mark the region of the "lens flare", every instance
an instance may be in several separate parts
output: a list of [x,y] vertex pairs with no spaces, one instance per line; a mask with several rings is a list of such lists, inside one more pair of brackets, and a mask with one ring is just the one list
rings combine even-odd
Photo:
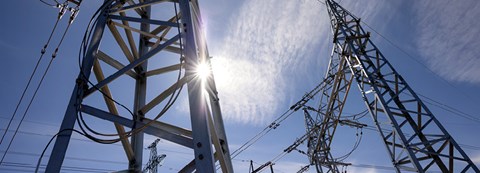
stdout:
[[209,76],[211,72],[209,67],[207,63],[202,63],[198,64],[198,65],[196,69],[196,74],[201,80],[205,80]]

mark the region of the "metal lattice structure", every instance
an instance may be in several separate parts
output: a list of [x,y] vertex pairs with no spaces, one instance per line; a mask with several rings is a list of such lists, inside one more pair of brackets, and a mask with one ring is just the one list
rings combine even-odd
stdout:
[[150,149],[150,156],[149,160],[144,168],[142,172],[147,173],[157,173],[158,171],[158,167],[161,166],[161,162],[165,159],[166,155],[165,154],[159,155],[157,153],[157,145],[160,140],[161,139],[156,139],[153,143],[148,146],[147,148]]
[[326,103],[320,105],[318,111],[315,109],[309,109],[316,111],[317,116],[314,118],[309,114],[307,110],[304,109],[307,132],[316,127],[319,129],[314,131],[312,137],[308,141],[308,154],[310,157],[310,163],[316,165],[317,171],[323,172],[322,166],[326,168],[327,172],[339,172],[337,165],[342,164],[335,161],[330,152],[330,147],[344,106],[348,95],[353,78],[348,67],[347,63],[343,57],[335,53],[335,48],[331,55],[329,66],[324,82],[322,84],[321,98],[320,103]]
[[316,119],[306,116],[307,131],[321,126],[308,140],[309,148],[308,152],[312,163],[317,165],[317,172],[323,172],[322,167],[326,168],[327,172],[338,172],[337,164],[329,152],[332,139],[342,111],[343,105],[348,94],[352,79],[355,79],[364,101],[387,150],[391,161],[397,172],[430,172],[434,171],[447,172],[480,172],[471,160],[406,82],[396,71],[370,39],[370,34],[361,27],[361,20],[332,0],[325,0],[333,33],[333,41],[334,45],[326,78],[332,80],[326,80],[321,99],[326,103],[320,105],[319,113]]
[[[97,17],[93,20],[94,26],[91,31],[91,36],[86,36],[85,54],[81,63],[81,71],[78,77],[47,167],[45,172],[60,172],[62,165],[75,123],[81,124],[83,114],[109,121],[114,124],[119,138],[115,140],[95,140],[99,142],[115,142],[120,141],[123,147],[130,172],[142,172],[142,164],[144,133],[175,143],[184,148],[192,149],[194,154],[191,161],[182,168],[180,172],[191,172],[208,173],[217,172],[216,164],[220,165],[222,172],[233,172],[229,151],[213,76],[210,72],[207,77],[203,78],[197,74],[197,70],[201,64],[205,64],[211,70],[207,46],[204,36],[198,2],[194,0],[167,1],[163,0],[106,0],[97,12]],[[188,88],[188,94],[191,129],[159,120],[174,102],[184,85]],[[114,98],[132,97],[133,105],[131,115],[120,113]],[[83,101],[95,95],[103,99],[106,106],[96,103],[88,104]],[[130,91],[114,93],[114,88],[123,88]],[[156,93],[154,98],[148,99],[147,94]],[[150,85],[146,83],[156,81]],[[175,117],[180,119],[188,117]]]

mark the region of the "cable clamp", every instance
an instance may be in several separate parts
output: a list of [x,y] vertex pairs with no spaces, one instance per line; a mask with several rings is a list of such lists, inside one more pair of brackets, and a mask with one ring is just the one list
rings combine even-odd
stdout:
[[71,13],[70,17],[69,24],[73,23],[73,22],[77,16],[79,11],[79,6],[74,7],[76,8],[69,8],[69,10]]
[[59,19],[61,19],[65,13],[68,8],[68,1],[66,1],[62,4],[57,4],[57,6],[55,7],[59,8],[58,20]]

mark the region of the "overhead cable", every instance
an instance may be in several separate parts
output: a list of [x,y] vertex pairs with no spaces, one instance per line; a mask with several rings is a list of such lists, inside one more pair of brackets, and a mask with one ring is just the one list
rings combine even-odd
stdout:
[[[46,43],[42,48],[40,57],[38,59],[33,71],[30,76],[26,86],[25,86],[21,96],[12,115],[12,116],[7,125],[7,128],[8,130],[17,112],[19,107],[22,102],[25,95],[37,70],[40,63],[43,58],[43,54],[44,55],[49,44],[53,35],[54,34],[59,21],[60,21],[61,17],[57,17],[57,19],[51,32]],[[3,134],[0,140],[0,144],[2,143],[6,134]],[[58,16],[63,15],[62,11],[61,9]]]
[[[34,100],[47,74],[58,51],[59,47],[63,41],[67,32],[68,32],[69,28],[78,12],[78,8],[80,4],[78,4],[75,11],[71,15],[70,20],[56,48],[54,53],[53,54],[35,90],[33,95],[30,100],[24,112],[20,121],[15,130],[11,140],[10,140],[6,149],[6,151],[3,155],[0,161],[0,165],[2,164],[4,159],[8,152],[13,142],[18,131],[21,126],[24,119],[30,108],[30,107]],[[7,126],[7,130],[6,131],[2,137],[2,141],[6,133],[11,123],[15,116],[16,112],[18,109],[19,105],[22,101],[25,93],[28,88],[31,81],[31,80],[36,72],[37,67],[43,56],[55,30],[57,25],[59,21],[63,16],[68,8],[68,1],[64,1],[66,2],[59,6],[60,9],[57,18],[57,20],[48,40],[41,52],[41,55],[33,72],[18,104],[12,117]]]
[[327,83],[331,80],[332,76],[329,76],[320,82],[316,87],[306,94],[297,102],[282,114],[266,127],[261,131],[254,136],[237,149],[231,153],[231,159],[233,159],[241,153],[247,149],[267,134],[272,130],[276,129],[280,124],[281,123],[291,115],[302,107],[309,101],[325,87],[325,83]]

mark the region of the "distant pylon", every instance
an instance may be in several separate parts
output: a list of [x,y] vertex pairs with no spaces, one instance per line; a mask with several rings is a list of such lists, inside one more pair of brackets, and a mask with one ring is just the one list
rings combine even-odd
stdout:
[[157,155],[157,149],[156,147],[160,139],[156,139],[153,143],[148,146],[148,149],[150,149],[150,158],[143,170],[144,173],[157,173],[158,169],[158,166],[162,166],[161,163],[165,158],[166,156],[165,154],[159,155]]

